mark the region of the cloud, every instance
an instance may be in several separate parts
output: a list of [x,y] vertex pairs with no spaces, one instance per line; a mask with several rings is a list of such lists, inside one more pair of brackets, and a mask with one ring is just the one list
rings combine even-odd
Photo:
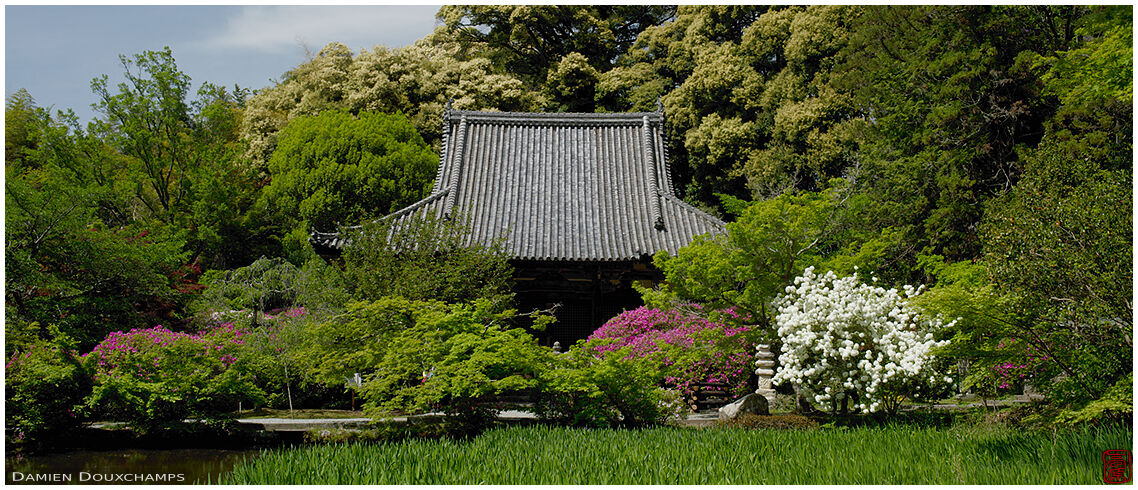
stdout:
[[303,46],[315,52],[330,42],[340,42],[352,49],[367,48],[380,44],[392,47],[407,45],[431,32],[434,26],[434,15],[438,6],[247,6],[235,11],[219,34],[201,41],[199,45],[210,49],[241,50],[267,52],[283,52]]

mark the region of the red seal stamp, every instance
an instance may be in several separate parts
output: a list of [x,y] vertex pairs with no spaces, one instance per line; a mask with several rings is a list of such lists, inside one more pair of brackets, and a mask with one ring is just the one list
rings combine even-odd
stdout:
[[1130,483],[1132,479],[1132,459],[1130,451],[1122,449],[1113,449],[1103,451],[1102,455],[1103,465],[1103,483],[1114,484]]

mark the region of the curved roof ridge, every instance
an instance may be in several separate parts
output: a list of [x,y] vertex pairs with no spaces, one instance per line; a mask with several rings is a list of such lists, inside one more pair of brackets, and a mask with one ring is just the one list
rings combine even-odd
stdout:
[[[330,248],[338,248],[342,246],[346,243],[346,237],[342,236],[344,231],[362,229],[364,225],[343,226],[340,230],[329,232],[312,231],[309,236],[311,242]],[[394,220],[414,213],[415,211],[436,201],[447,194],[449,190],[445,189],[439,192],[436,192],[414,203],[395,212],[370,221],[372,223],[388,220]]]
[[645,116],[653,123],[663,122],[663,115],[657,112],[599,113],[564,112],[559,113],[551,112],[544,113],[526,112],[484,111],[468,111],[452,110],[444,116],[446,121],[453,122],[465,116],[469,122],[494,123],[539,124],[639,124]]
[[672,193],[662,193],[662,197],[688,210],[698,213],[698,214],[711,220],[716,224],[720,226],[725,226],[725,222],[714,216],[688,203]]
[[400,210],[380,218],[382,220],[399,218],[411,214],[416,210],[429,204],[433,201],[445,196],[449,193],[449,189],[444,189],[434,193]]

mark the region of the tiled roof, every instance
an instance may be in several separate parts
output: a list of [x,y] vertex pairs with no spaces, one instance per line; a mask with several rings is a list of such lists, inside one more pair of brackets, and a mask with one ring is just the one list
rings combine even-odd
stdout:
[[[444,120],[444,140],[437,177],[430,196],[385,218],[400,221],[423,215],[446,217],[461,214],[470,222],[471,232],[466,239],[474,243],[489,243],[500,237],[510,258],[526,260],[585,260],[594,261],[635,260],[665,249],[673,254],[699,234],[724,232],[724,223],[676,198],[672,185],[662,129],[664,120],[661,112],[597,114],[563,113],[522,113],[447,111]],[[339,248],[345,241],[338,233],[314,233],[311,240],[326,247]]]

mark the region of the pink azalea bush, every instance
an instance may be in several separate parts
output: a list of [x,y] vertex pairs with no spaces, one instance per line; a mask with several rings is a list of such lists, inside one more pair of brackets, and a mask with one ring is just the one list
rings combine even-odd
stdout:
[[[681,308],[663,309],[644,307],[624,312],[610,320],[589,337],[588,344],[597,355],[628,348],[628,358],[645,358],[657,356],[662,364],[662,384],[689,398],[694,395],[698,385],[709,383],[728,385],[735,395],[748,393],[748,384],[753,368],[754,343],[749,336],[753,329],[733,310],[706,311],[701,305],[685,305]],[[732,321],[713,321],[708,316]]]
[[1030,379],[1040,370],[1040,365],[1051,358],[1041,353],[1033,346],[1025,342],[1021,342],[1016,338],[1010,338],[1000,342],[996,347],[1004,352],[1015,352],[1017,360],[1000,362],[989,366],[990,372],[993,382],[1001,389],[1009,389],[1014,385]]
[[238,328],[232,323],[223,323],[213,328],[196,334],[174,332],[160,325],[146,329],[133,329],[125,333],[120,331],[111,333],[89,353],[81,357],[95,363],[95,375],[96,381],[102,376],[119,377],[132,374],[150,380],[168,370],[179,371],[187,362],[187,358],[173,358],[172,354],[188,354],[190,358],[201,358],[219,361],[223,367],[231,366],[236,359],[236,350],[245,343],[244,338],[249,332]]
[[291,307],[289,308],[267,313],[263,316],[266,320],[285,319],[293,319],[305,316],[308,313],[305,307]]
[[259,401],[264,395],[253,383],[250,374],[238,365],[248,332],[230,323],[224,323],[197,334],[170,331],[162,326],[111,333],[81,360],[93,370],[94,388],[87,405],[97,412],[134,423],[142,428],[183,419],[192,416],[205,417],[230,409],[242,400]]

